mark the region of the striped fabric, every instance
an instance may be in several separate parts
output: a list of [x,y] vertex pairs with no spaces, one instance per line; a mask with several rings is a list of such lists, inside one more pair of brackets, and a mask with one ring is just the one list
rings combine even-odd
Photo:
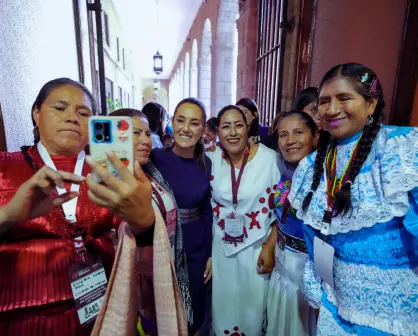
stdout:
[[[113,269],[109,281],[108,287],[103,305],[92,332],[92,336],[123,335],[135,335],[137,318],[136,289],[136,240],[127,223],[122,223],[119,230],[119,242]],[[182,301],[175,276],[174,267],[171,261],[171,249],[164,220],[158,210],[154,209],[156,215],[153,246],[154,250],[154,285],[158,332],[158,336],[187,336],[187,322]]]

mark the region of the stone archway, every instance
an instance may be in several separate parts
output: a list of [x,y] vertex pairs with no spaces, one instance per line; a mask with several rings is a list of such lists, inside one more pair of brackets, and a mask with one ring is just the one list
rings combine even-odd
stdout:
[[197,40],[195,39],[193,40],[192,49],[191,59],[190,76],[190,96],[192,97],[196,97],[198,96],[197,92],[198,88],[198,49]]
[[184,97],[186,98],[190,97],[190,59],[189,52],[187,52],[185,56],[184,65]]
[[199,68],[199,98],[205,105],[207,109],[207,115],[210,116],[211,104],[211,88],[212,66],[212,56],[211,52],[212,40],[212,29],[210,20],[207,18],[204,24],[202,36],[201,47],[201,54]]
[[216,41],[216,60],[215,83],[215,109],[218,111],[227,105],[235,103],[236,91],[236,74],[237,42],[237,34],[236,21],[239,11],[238,4],[238,0],[221,0],[220,3],[217,26]]
[[180,71],[180,76],[179,80],[180,88],[180,100],[184,99],[185,97],[185,89],[184,84],[185,70],[184,61],[181,62]]

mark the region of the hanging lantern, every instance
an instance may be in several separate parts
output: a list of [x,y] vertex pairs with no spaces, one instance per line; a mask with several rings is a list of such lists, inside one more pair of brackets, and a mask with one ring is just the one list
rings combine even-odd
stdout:
[[154,66],[153,68],[154,72],[158,75],[163,72],[163,56],[161,55],[160,54],[158,50],[157,52],[153,57],[154,62]]

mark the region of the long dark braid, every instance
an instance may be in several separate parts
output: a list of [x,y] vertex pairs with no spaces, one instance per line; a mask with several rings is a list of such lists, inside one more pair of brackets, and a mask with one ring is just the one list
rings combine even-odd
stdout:
[[[335,213],[336,215],[341,213],[345,215],[352,208],[351,193],[351,186],[361,169],[371,150],[374,141],[381,127],[381,123],[383,118],[383,110],[385,106],[381,85],[374,71],[360,64],[354,63],[349,63],[336,66],[329,71],[324,77],[320,85],[320,89],[327,82],[336,77],[344,77],[349,79],[352,83],[355,90],[367,100],[369,100],[373,97],[377,97],[378,101],[372,116],[373,120],[370,125],[365,125],[362,136],[359,142],[357,154],[351,168],[348,172],[347,181],[335,195]],[[307,210],[312,199],[313,194],[319,185],[324,169],[324,163],[330,140],[330,134],[325,131],[321,131],[314,168],[314,174],[310,193],[305,197],[302,208],[304,212]]]
[[324,171],[324,167],[323,163],[324,163],[330,138],[331,137],[330,133],[323,130],[321,130],[319,140],[317,147],[317,152],[315,161],[314,166],[314,173],[312,182],[311,186],[311,190],[305,198],[302,207],[303,211],[307,210],[311,202],[314,193],[317,189],[320,183],[320,181]]

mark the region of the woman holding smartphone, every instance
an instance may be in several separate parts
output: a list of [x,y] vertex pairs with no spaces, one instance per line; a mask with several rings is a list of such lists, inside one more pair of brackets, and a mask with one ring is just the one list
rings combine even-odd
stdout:
[[[89,176],[89,190],[85,177],[91,172],[84,150],[88,141],[88,118],[96,113],[95,99],[84,85],[67,78],[59,78],[46,83],[40,91],[32,107],[32,116],[34,124],[35,144],[14,153],[0,153],[0,277],[0,335],[26,335],[43,334],[47,330],[50,335],[90,335],[93,324],[83,322],[79,317],[68,273],[85,259],[86,254],[99,257],[108,280],[116,253],[109,235],[112,229],[118,228],[120,220],[126,221],[134,233],[141,232],[154,222],[155,214],[151,204],[151,185],[145,175],[137,168],[135,176],[131,174],[123,181],[106,177],[109,186],[117,197],[104,200],[101,193],[90,187],[95,186]],[[110,157],[117,164],[116,158]]]

